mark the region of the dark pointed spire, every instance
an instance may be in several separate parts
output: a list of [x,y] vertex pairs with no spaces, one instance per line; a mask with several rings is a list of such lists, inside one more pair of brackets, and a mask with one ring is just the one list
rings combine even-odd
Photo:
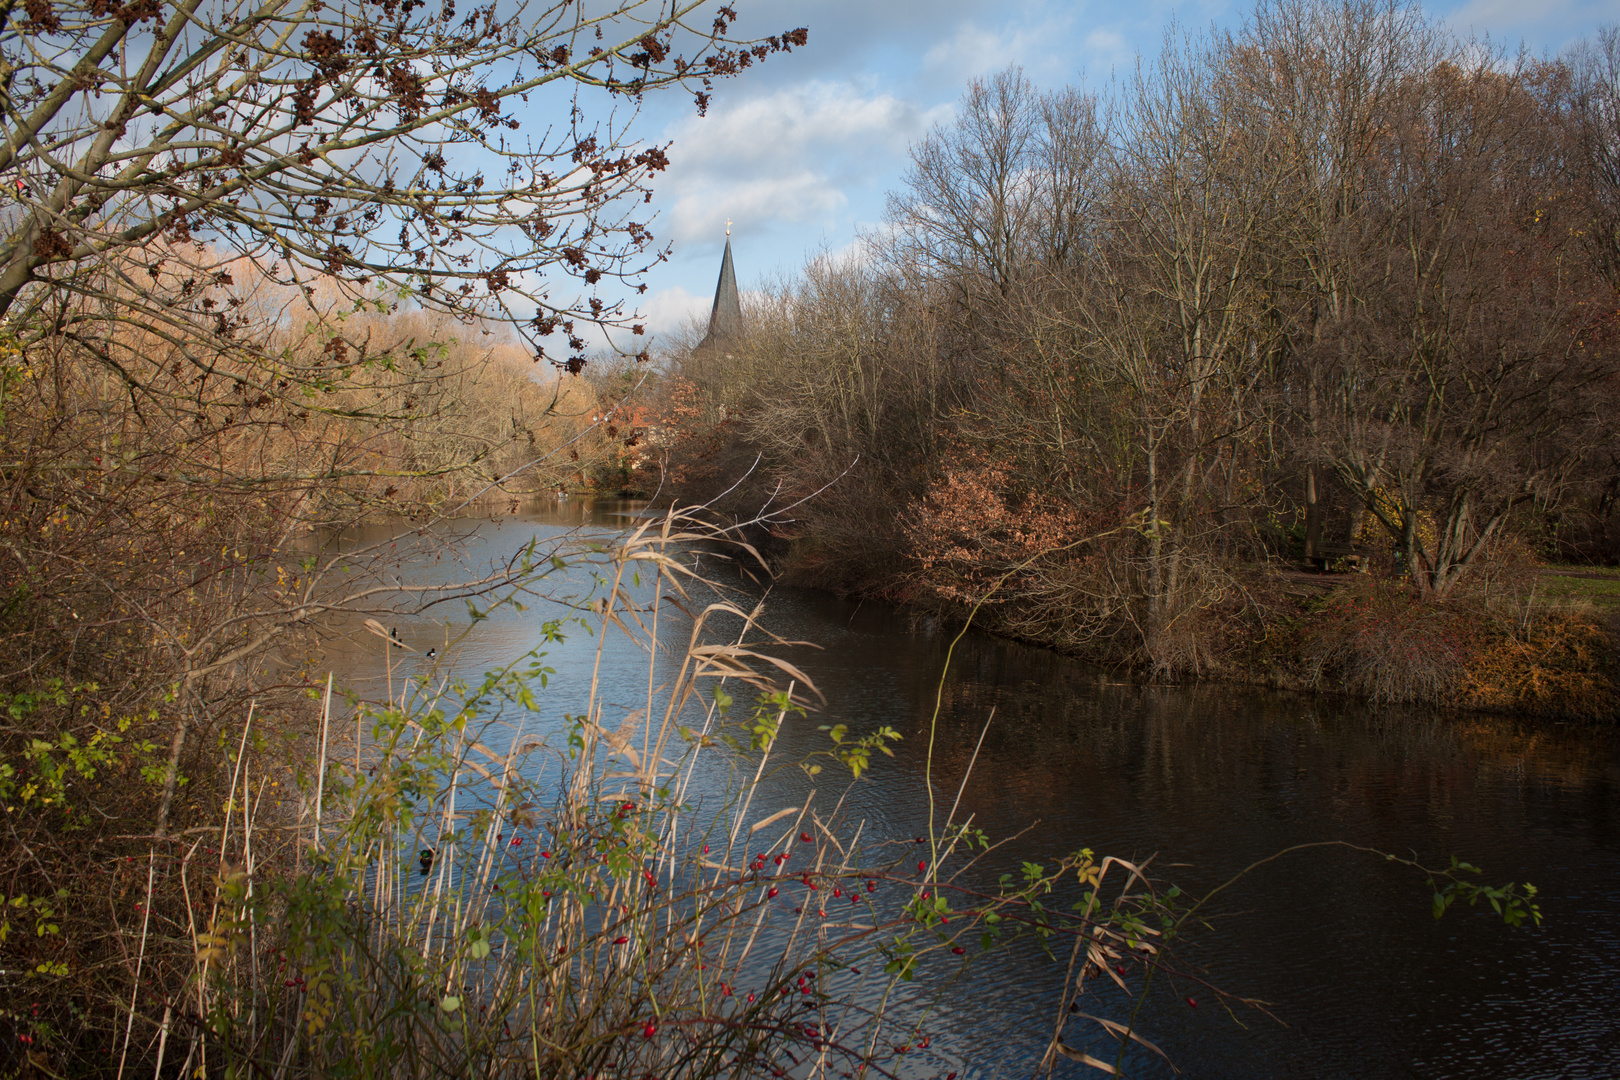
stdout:
[[707,333],[698,349],[716,346],[736,335],[741,325],[741,311],[730,241],[730,231],[728,222],[727,239]]

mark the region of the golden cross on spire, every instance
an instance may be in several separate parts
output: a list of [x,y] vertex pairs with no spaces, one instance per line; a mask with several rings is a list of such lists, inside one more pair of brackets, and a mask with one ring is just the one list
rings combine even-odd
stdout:
[[728,218],[726,222],[726,234],[728,238],[731,234],[731,227],[733,223],[731,219]]

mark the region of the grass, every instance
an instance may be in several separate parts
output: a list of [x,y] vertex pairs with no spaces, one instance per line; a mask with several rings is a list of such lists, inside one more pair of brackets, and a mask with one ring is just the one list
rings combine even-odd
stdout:
[[1620,612],[1620,567],[1597,567],[1553,565],[1545,568],[1536,581],[1537,588],[1547,600],[1564,605],[1589,603],[1595,611],[1606,614]]

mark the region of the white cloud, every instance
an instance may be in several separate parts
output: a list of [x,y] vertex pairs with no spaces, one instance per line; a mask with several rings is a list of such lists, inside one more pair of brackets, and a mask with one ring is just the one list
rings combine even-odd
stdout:
[[729,184],[714,178],[678,197],[670,211],[676,240],[716,239],[729,221],[751,227],[762,222],[803,222],[839,210],[848,199],[825,175],[806,168],[790,176],[767,177]]
[[650,333],[656,335],[664,334],[680,328],[692,319],[706,319],[712,304],[712,298],[692,293],[679,285],[652,292],[637,306]]
[[1014,65],[1027,66],[1031,61],[1039,58],[1044,41],[1030,28],[1010,27],[987,29],[974,22],[959,23],[954,34],[932,46],[924,56],[924,68],[947,74],[959,80],[981,77]]
[[1617,10],[1610,0],[1468,0],[1460,4],[1441,4],[1430,10],[1454,31],[1462,35],[1488,35],[1496,44],[1512,50],[1522,41],[1534,52],[1556,52],[1577,38],[1593,33],[1601,23],[1616,21]]
[[1123,49],[1123,37],[1108,30],[1094,30],[1085,37],[1085,53],[1074,48],[1080,32],[1076,25],[1083,17],[1087,4],[1058,4],[1033,2],[1011,9],[995,8],[982,12],[984,19],[965,19],[955,24],[948,36],[943,35],[923,53],[922,70],[960,89],[968,79],[984,77],[1012,66],[1021,67],[1038,85],[1057,87],[1077,78],[1076,58],[1113,60],[1113,54]]
[[1119,31],[1098,28],[1088,33],[1085,39],[1085,48],[1088,55],[1095,61],[1094,70],[1100,78],[1106,78],[1110,69],[1125,69],[1133,62],[1136,54],[1124,36]]
[[727,218],[733,219],[739,232],[754,232],[776,223],[812,223],[824,221],[847,205],[844,186],[865,183],[900,160],[911,142],[937,118],[939,110],[927,110],[891,94],[874,92],[849,81],[812,82],[741,100],[717,104],[708,117],[682,119],[668,133],[672,166],[659,185],[660,202],[668,209],[664,232],[677,243],[716,242]]

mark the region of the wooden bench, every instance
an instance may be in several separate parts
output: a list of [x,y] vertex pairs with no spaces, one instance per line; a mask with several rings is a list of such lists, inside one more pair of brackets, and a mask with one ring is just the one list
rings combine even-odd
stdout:
[[1366,568],[1366,557],[1372,553],[1365,549],[1359,549],[1349,542],[1318,542],[1314,545],[1314,550],[1307,558],[1318,565],[1322,571],[1327,571],[1334,559],[1341,558],[1360,572],[1364,572]]

